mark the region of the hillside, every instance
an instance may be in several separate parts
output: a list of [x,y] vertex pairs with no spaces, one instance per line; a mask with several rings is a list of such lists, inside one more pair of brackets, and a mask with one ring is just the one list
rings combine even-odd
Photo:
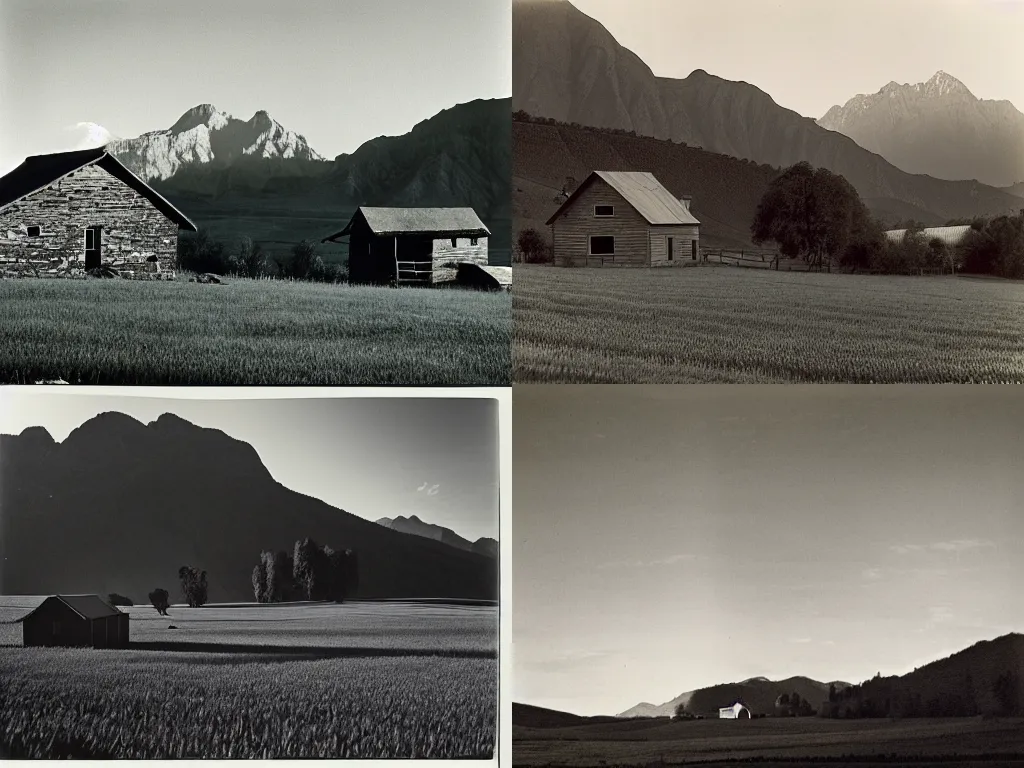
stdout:
[[590,725],[617,721],[618,718],[603,716],[582,716],[560,711],[525,704],[513,703],[512,708],[512,717],[513,725],[520,727],[537,728],[561,728],[582,725]]
[[840,701],[839,709],[864,707],[868,714],[882,715],[935,716],[1001,712],[1002,706],[995,691],[997,678],[1002,674],[1013,675],[1010,693],[1015,704],[1010,708],[1018,714],[1024,714],[1024,634],[1012,633],[990,640],[981,641],[946,658],[933,662],[904,675],[879,678],[864,682],[851,701]]
[[251,571],[263,549],[290,549],[296,540],[307,536],[337,549],[352,548],[359,554],[361,597],[426,597],[497,598],[497,569],[494,559],[419,537],[404,535],[287,488],[273,479],[252,447],[217,430],[201,428],[168,413],[147,425],[119,413],[104,413],[87,422],[57,444],[43,428],[28,428],[20,436],[0,435],[0,594],[99,593],[119,592],[139,602],[158,585],[177,595],[177,568],[186,563],[208,571],[211,603],[252,600]]
[[979,100],[960,80],[940,70],[925,83],[905,84],[890,82],[875,93],[856,95],[843,105],[835,105],[816,122],[823,127],[846,135],[868,150],[878,153],[899,168],[910,173],[924,173],[943,179],[975,179],[994,186],[1005,186],[1024,178],[1024,115],[1007,100]]
[[698,69],[685,79],[658,78],[637,55],[620,45],[606,28],[574,7],[568,0],[513,0],[513,109],[563,122],[633,131],[640,135],[682,142],[714,152],[782,168],[803,160],[845,176],[873,210],[911,209],[930,213],[932,222],[960,217],[1009,213],[1018,209],[1020,202],[1004,191],[972,181],[948,181],[908,174],[841,134],[824,129],[815,122],[775,103],[769,95],[749,83],[729,81]]
[[[753,678],[737,683],[721,684],[684,693],[668,702],[658,705],[642,703],[618,715],[624,718],[641,716],[646,717],[672,716],[680,703],[685,703],[687,711],[692,714],[717,716],[719,708],[728,706],[740,700],[754,713],[772,714],[775,710],[775,701],[783,694],[791,695],[795,692],[803,699],[808,700],[816,710],[819,704],[828,698],[829,684],[798,676],[778,681],[772,681],[762,677]],[[846,683],[836,683],[837,687],[843,687]]]
[[[333,261],[347,258],[346,246],[318,242],[326,235],[342,228],[359,205],[432,207],[437,206],[473,206],[493,234],[489,242],[492,264],[510,264],[508,181],[510,168],[508,99],[491,99],[459,104],[417,124],[405,135],[368,140],[353,153],[325,161],[286,156],[287,148],[270,153],[224,151],[214,156],[229,158],[223,161],[178,163],[170,176],[153,178],[153,187],[214,236],[233,244],[245,234],[260,242],[271,255],[282,255],[302,239],[316,241],[318,250]],[[137,150],[128,151],[123,141],[110,146],[125,163],[138,165]]]
[[438,525],[424,522],[414,514],[408,517],[400,516],[393,518],[384,517],[374,521],[379,525],[402,533],[419,536],[440,542],[465,551],[470,551],[492,557],[496,557],[498,553],[497,541],[487,537],[482,537],[474,541],[470,541],[460,536],[451,529]]

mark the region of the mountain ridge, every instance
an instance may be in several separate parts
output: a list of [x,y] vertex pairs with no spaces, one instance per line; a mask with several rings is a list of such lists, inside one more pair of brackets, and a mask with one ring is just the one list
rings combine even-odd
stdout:
[[452,529],[435,524],[425,522],[415,515],[409,517],[399,516],[393,518],[385,517],[377,519],[375,523],[389,529],[438,541],[462,550],[475,552],[493,557],[497,557],[497,541],[489,537],[481,537],[473,542],[455,533]]
[[216,429],[201,427],[168,413],[147,424],[113,410],[87,420],[58,444],[44,428],[30,427],[17,436],[0,434],[0,594],[121,593],[140,600],[157,585],[177,592],[176,569],[187,563],[209,571],[211,602],[252,601],[251,572],[263,549],[290,550],[297,539],[309,537],[321,544],[357,550],[360,564],[360,597],[497,598],[497,566],[492,559],[419,537],[405,536],[276,482],[252,445]]
[[513,109],[564,123],[631,131],[782,169],[803,160],[845,176],[865,200],[895,200],[900,207],[930,211],[938,219],[1009,213],[1019,207],[1014,197],[1003,191],[974,181],[946,181],[906,173],[845,135],[821,127],[813,120],[777,104],[768,93],[746,82],[726,80],[696,68],[686,79],[658,78],[637,55],[620,45],[603,25],[579,11],[567,0],[513,0]]
[[850,137],[863,147],[884,157],[895,166],[910,173],[925,173],[941,179],[973,179],[997,187],[1010,186],[1024,177],[1024,116],[1009,100],[980,100],[957,78],[939,69],[927,82],[913,84],[890,82],[873,94],[857,94],[842,105],[833,105],[817,122],[820,126]]

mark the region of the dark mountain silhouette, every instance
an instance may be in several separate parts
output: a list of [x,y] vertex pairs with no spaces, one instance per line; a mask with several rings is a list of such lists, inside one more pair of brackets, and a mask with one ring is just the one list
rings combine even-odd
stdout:
[[[698,69],[684,79],[658,78],[636,54],[622,47],[600,23],[582,13],[566,0],[513,0],[513,109],[563,122],[633,131],[640,135],[671,140],[776,167],[786,167],[803,160],[845,176],[873,209],[905,207],[926,212],[943,221],[957,217],[1011,213],[1020,205],[1005,192],[974,181],[948,181],[908,174],[841,134],[824,129],[815,122],[775,103],[769,95],[749,83],[728,81]],[[632,168],[661,174],[659,167]]]
[[496,558],[498,550],[496,540],[484,537],[472,542],[460,536],[450,529],[442,526],[425,522],[415,515],[407,517],[401,516],[393,518],[384,517],[374,521],[379,525],[404,533],[419,536],[441,542],[465,551],[470,551]]
[[330,161],[285,157],[281,154],[232,154],[229,162],[183,163],[170,175],[153,181],[152,186],[214,236],[233,242],[245,234],[262,243],[269,254],[283,253],[302,240],[312,240],[325,254],[341,257],[347,253],[344,247],[318,243],[324,236],[341,229],[358,206],[473,207],[493,234],[489,243],[493,264],[508,264],[510,211],[507,186],[510,173],[509,124],[510,99],[491,99],[459,104],[415,125],[407,135],[370,139],[351,154],[342,154]]
[[[670,701],[660,705],[642,703],[620,714],[621,718],[672,716],[680,703],[686,704],[686,711],[692,714],[717,716],[719,708],[729,706],[740,700],[754,713],[774,714],[776,701],[783,693],[790,697],[794,693],[809,701],[816,712],[821,702],[828,698],[829,684],[798,676],[778,681],[772,681],[763,677],[752,678],[741,682],[722,684],[683,693]],[[837,688],[845,687],[847,683],[835,682]]]
[[[880,677],[864,682],[856,693],[852,702],[841,701],[839,707],[863,705],[878,715],[898,715],[935,716],[970,714],[1024,714],[1024,634],[1012,633],[994,639],[981,641],[946,658],[933,662],[901,676]],[[997,680],[1005,675],[1004,702],[997,691]]]
[[1024,198],[1024,181],[1020,181],[1008,187],[1004,187],[1004,191],[1008,192],[1008,193],[1020,198]]
[[121,593],[139,602],[157,586],[180,598],[177,569],[185,563],[208,571],[210,602],[253,600],[250,575],[262,549],[290,550],[298,538],[308,537],[337,549],[350,548],[358,551],[361,597],[446,597],[497,599],[497,571],[494,559],[423,538],[404,535],[287,488],[274,480],[251,445],[212,429],[201,428],[169,413],[146,425],[120,413],[104,413],[86,422],[58,445],[43,428],[28,428],[20,436],[0,435],[0,594]]
[[617,721],[618,718],[606,716],[582,716],[560,711],[525,704],[513,703],[512,708],[512,718],[514,726],[534,728],[557,728]]
[[926,82],[913,84],[888,83],[876,93],[856,95],[841,106],[834,106],[816,122],[823,127],[846,135],[868,150],[876,152],[901,169],[911,173],[924,173],[943,179],[976,179],[986,184],[1005,186],[1024,177],[1024,116],[1010,101],[978,99],[960,80],[940,70]]

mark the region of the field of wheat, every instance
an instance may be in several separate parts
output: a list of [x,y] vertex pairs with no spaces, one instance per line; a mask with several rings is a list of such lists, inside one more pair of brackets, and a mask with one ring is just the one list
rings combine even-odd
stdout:
[[140,385],[361,385],[464,385],[501,386],[510,383],[511,301],[509,295],[460,290],[405,289],[230,279],[223,286],[183,282],[140,282],[124,280],[3,280],[0,289],[0,383],[21,384],[60,379],[72,384]]
[[278,661],[241,654],[174,653],[56,649],[0,649],[0,677],[5,681],[0,699],[0,747],[9,757],[172,758],[427,758],[490,757],[496,745],[497,660],[490,659],[449,659],[432,657],[331,659]]
[[643,270],[607,269],[568,269],[521,265],[513,305],[513,382],[518,383],[711,383],[848,382],[853,383],[1024,382],[1024,283],[959,277],[902,277],[762,271],[725,267]]
[[361,757],[489,757],[495,748],[497,721],[498,630],[497,607],[393,602],[379,603],[177,606],[161,617],[151,606],[128,607],[132,647],[127,650],[22,648],[19,619],[41,602],[42,597],[0,597],[0,720],[0,757],[184,758]]
[[916,718],[901,720],[877,719],[836,720],[813,717],[746,720],[709,720],[674,722],[664,719],[624,721],[559,728],[513,728],[513,753],[517,766],[596,766],[713,763],[718,766],[748,762],[770,765],[774,762],[810,766],[863,764],[918,765],[932,761],[949,765],[968,765],[979,759],[991,768],[1024,763],[1024,719],[1018,718]]

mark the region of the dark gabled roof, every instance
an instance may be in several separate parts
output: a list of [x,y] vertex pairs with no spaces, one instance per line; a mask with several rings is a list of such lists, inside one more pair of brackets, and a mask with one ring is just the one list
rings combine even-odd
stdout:
[[84,619],[91,620],[111,616],[122,615],[121,611],[106,602],[96,595],[57,595],[46,598],[39,606],[17,621],[24,621],[42,608],[48,601],[55,600],[63,603]]
[[651,225],[695,225],[700,223],[681,201],[675,197],[649,172],[594,171],[561,205],[545,224],[550,226],[556,219],[578,196],[591,183],[598,178],[606,182],[620,195]]
[[408,208],[386,207],[360,207],[343,230],[326,237],[321,242],[327,242],[350,234],[357,217],[361,215],[372,232],[377,235],[423,234],[435,234],[445,236],[489,236],[489,231],[471,207],[453,208]]
[[196,226],[186,216],[103,148],[34,156],[28,157],[22,164],[0,179],[0,210],[13,203],[86,166],[95,165],[99,166],[146,198],[162,213],[181,228],[196,231]]

